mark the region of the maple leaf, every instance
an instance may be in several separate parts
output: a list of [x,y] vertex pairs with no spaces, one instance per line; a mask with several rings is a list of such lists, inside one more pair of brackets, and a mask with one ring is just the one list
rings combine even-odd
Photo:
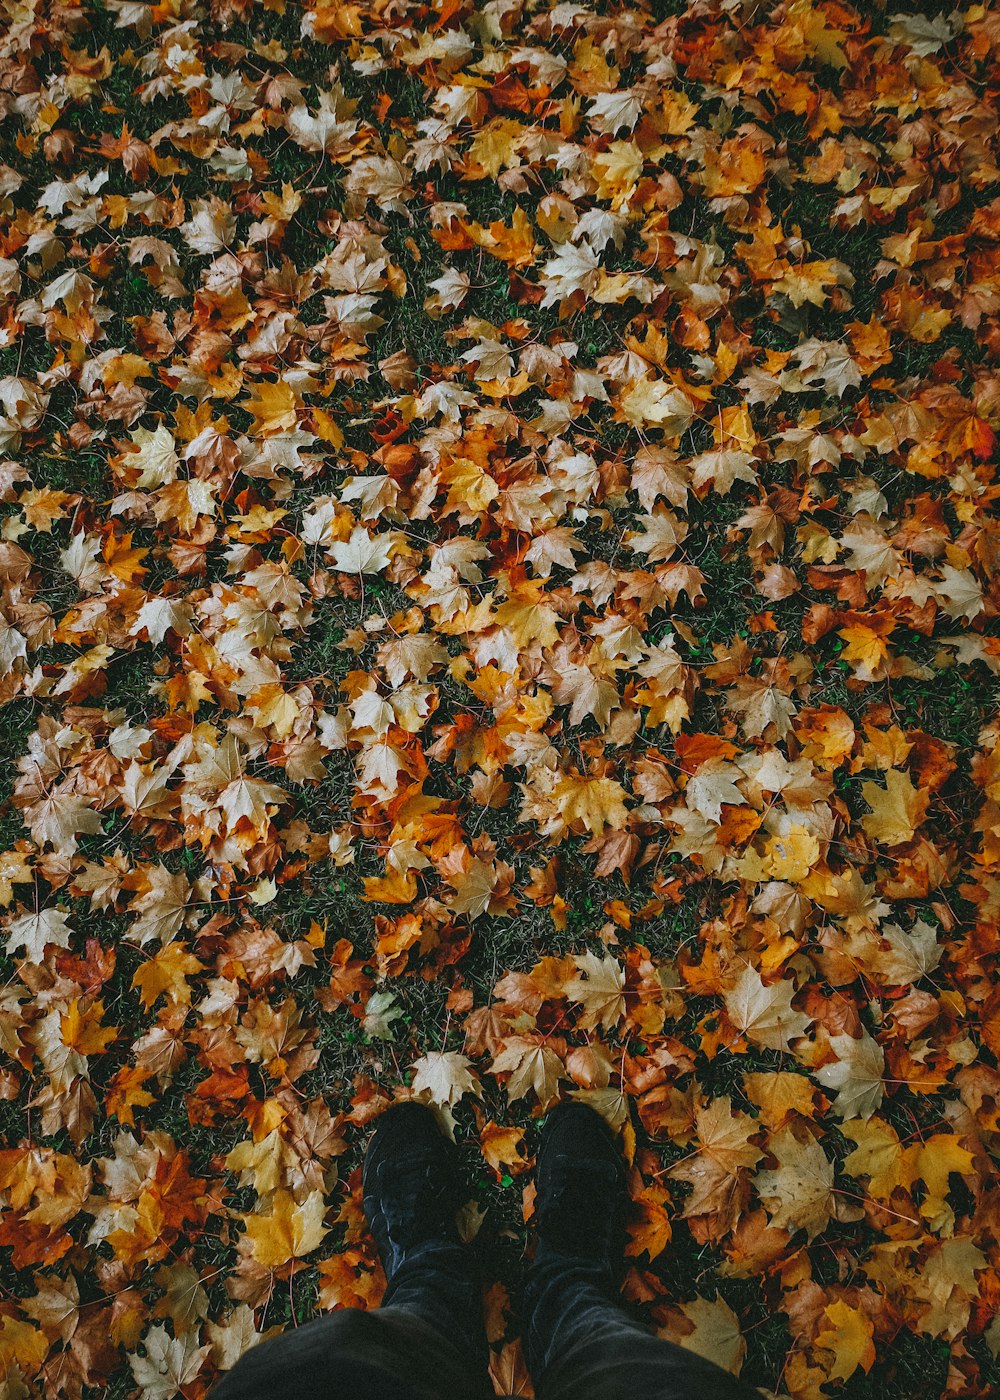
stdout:
[[618,686],[614,680],[596,675],[588,666],[570,663],[561,669],[552,688],[552,694],[557,704],[570,704],[569,722],[571,726],[579,725],[587,716],[592,716],[599,726],[605,726],[610,718],[611,711],[619,698]]
[[41,847],[48,843],[70,856],[79,848],[77,838],[80,833],[93,834],[101,830],[101,817],[84,797],[77,794],[55,790],[25,809],[24,816],[33,838]]
[[867,1119],[882,1104],[885,1058],[883,1050],[867,1033],[858,1038],[847,1035],[830,1036],[830,1046],[837,1058],[834,1063],[822,1066],[815,1071],[815,1076],[825,1087],[837,1090],[835,1108],[840,1117]]
[[134,1109],[147,1107],[155,1101],[155,1094],[142,1087],[151,1076],[151,1072],[141,1067],[124,1065],[117,1072],[110,1082],[108,1095],[105,1101],[105,1108],[108,1114],[116,1117],[123,1126],[134,1126]]
[[527,1170],[529,1164],[524,1155],[524,1130],[513,1126],[503,1126],[489,1120],[480,1131],[479,1138],[484,1157],[495,1173],[498,1180],[504,1177],[515,1176]]
[[132,548],[133,532],[128,532],[119,537],[113,533],[107,533],[101,552],[114,577],[130,585],[149,570],[140,563],[151,552],[146,548]]
[[138,427],[133,430],[130,441],[138,449],[123,456],[122,463],[131,470],[139,470],[136,486],[143,490],[161,486],[176,480],[180,466],[174,437],[162,423],[153,430]]
[[862,817],[862,825],[867,835],[880,844],[891,848],[909,842],[924,818],[930,801],[930,793],[914,787],[908,773],[892,768],[886,774],[885,788],[870,780],[861,784],[862,795],[873,811]]
[[8,624],[5,619],[0,624],[0,671],[7,675],[25,669],[23,665],[27,660],[27,639],[22,633]]
[[554,257],[542,267],[540,276],[545,292],[541,305],[543,309],[556,304],[578,292],[587,293],[596,287],[600,273],[600,262],[591,247],[586,242],[578,245],[565,244]]
[[242,1355],[253,1346],[282,1330],[279,1324],[259,1333],[256,1328],[253,1310],[244,1303],[238,1303],[228,1314],[218,1321],[209,1320],[206,1329],[210,1344],[212,1358],[217,1367],[223,1371],[231,1370]]
[[625,980],[622,966],[612,957],[601,958],[590,952],[574,957],[574,962],[582,975],[571,979],[566,986],[566,995],[585,1009],[579,1023],[583,1029],[594,1029],[599,1026],[612,1031],[625,1015]]
[[814,1093],[808,1079],[803,1075],[786,1071],[748,1074],[744,1076],[744,1087],[749,1100],[759,1108],[761,1120],[772,1130],[784,1126],[794,1112],[804,1118],[812,1118],[815,1114]]
[[329,550],[335,568],[346,573],[378,573],[388,567],[398,536],[392,533],[371,536],[363,526],[355,526],[348,541],[334,541]]
[[242,1216],[253,1258],[267,1269],[280,1267],[292,1259],[304,1258],[318,1246],[329,1232],[322,1222],[327,1210],[323,1190],[311,1191],[298,1203],[289,1190],[277,1189],[266,1209]]
[[228,828],[232,830],[244,819],[260,834],[267,831],[272,810],[288,801],[288,794],[277,785],[242,774],[226,786],[218,795],[219,807],[225,817]]
[[432,1102],[443,1108],[453,1107],[468,1093],[478,1098],[481,1088],[467,1056],[453,1051],[438,1052],[430,1051],[413,1062],[411,1067],[413,1074],[411,1085],[414,1093],[427,1093]]
[[942,567],[942,578],[935,588],[936,596],[949,617],[972,621],[984,611],[986,606],[980,584],[969,570],[959,570],[945,563]]
[[160,948],[155,955],[141,964],[133,974],[132,986],[139,991],[143,1006],[148,1010],[162,994],[175,1004],[190,1005],[191,993],[187,980],[189,976],[202,970],[204,965],[180,942],[171,942]]
[[635,533],[629,541],[630,548],[637,552],[646,554],[651,562],[669,559],[678,545],[687,535],[687,525],[666,508],[660,507],[650,514],[639,517],[645,528],[642,534]]
[[714,1236],[723,1234],[734,1228],[746,1195],[743,1183],[749,1169],[755,1165],[763,1154],[762,1149],[750,1141],[756,1130],[756,1123],[747,1115],[733,1111],[731,1100],[722,1096],[696,1108],[694,1118],[699,1149],[669,1169],[671,1178],[688,1182],[693,1190],[684,1205],[684,1218],[709,1222]]
[[406,763],[402,756],[388,742],[379,742],[370,745],[363,750],[358,759],[358,782],[360,787],[384,801],[388,800],[395,794],[399,776],[406,772]]
[[791,1041],[803,1035],[811,1022],[812,1018],[792,1008],[791,1003],[795,990],[791,982],[783,979],[770,986],[765,985],[758,971],[748,964],[742,968],[732,988],[725,995],[726,1011],[733,1025],[755,1043],[767,1048],[788,1052]]
[[455,268],[446,269],[442,276],[428,283],[429,288],[433,289],[433,294],[425,298],[423,305],[426,313],[435,318],[459,307],[471,290],[471,280],[467,274]]
[[491,866],[477,857],[472,860],[469,870],[451,878],[456,893],[448,900],[449,907],[460,913],[464,913],[473,921],[487,911],[498,882],[498,876]]
[[635,491],[644,510],[650,512],[658,497],[663,496],[675,507],[682,508],[686,505],[688,493],[689,470],[686,464],[680,462],[670,448],[645,446],[636,455],[631,474],[631,489]]
[[680,1311],[691,1325],[691,1331],[672,1330],[668,1335],[686,1349],[734,1375],[739,1375],[746,1355],[746,1347],[737,1316],[722,1298],[712,1300],[698,1298],[680,1305]]
[[7,937],[7,951],[10,956],[23,948],[28,961],[39,964],[44,960],[45,947],[50,944],[60,947],[69,947],[71,930],[66,913],[54,906],[17,916],[6,923]]
[[233,241],[236,231],[236,221],[231,207],[219,198],[213,197],[206,200],[200,200],[193,202],[191,218],[180,227],[184,238],[193,251],[202,254],[214,254],[224,249]]
[[33,883],[34,876],[23,853],[15,851],[0,852],[0,905],[8,908],[13,898],[13,886],[17,883]]
[[140,915],[131,926],[130,934],[142,946],[154,936],[166,945],[180,932],[188,910],[188,901],[190,897],[190,887],[183,873],[173,873],[160,864],[148,867],[144,872],[147,888],[137,895],[129,907],[130,912]]
[[622,1131],[630,1120],[629,1098],[625,1090],[607,1085],[599,1088],[572,1090],[570,1097],[584,1103],[601,1115],[616,1132]]
[[744,794],[735,784],[744,777],[739,768],[723,759],[716,757],[702,763],[688,781],[685,793],[687,806],[697,812],[707,820],[718,825],[722,819],[722,806],[726,804],[740,806],[745,804]]
[[842,1127],[844,1134],[856,1143],[856,1147],[843,1161],[844,1170],[853,1177],[865,1176],[869,1178],[868,1192],[878,1199],[888,1200],[896,1188],[902,1186],[908,1188],[913,1183],[910,1165],[903,1153],[898,1135],[892,1127],[878,1119],[845,1122]]
[[155,771],[148,772],[138,763],[134,761],[128,765],[120,791],[122,806],[132,814],[153,817],[165,815],[169,810],[175,798],[164,782],[161,774]]
[[727,495],[736,481],[743,481],[753,485],[759,480],[752,464],[754,459],[750,452],[739,448],[717,448],[692,458],[689,464],[693,488],[697,491],[710,484],[719,495]]
[[634,128],[643,110],[643,98],[636,89],[629,89],[600,93],[593,97],[588,112],[588,118],[592,127],[596,130],[607,134],[615,135],[622,129],[630,131]]
[[489,1376],[496,1394],[512,1397],[524,1396],[529,1397],[533,1395],[532,1383],[523,1354],[523,1349],[519,1339],[512,1342],[505,1342],[499,1351],[491,1349],[489,1355]]
[[801,386],[821,385],[837,397],[842,397],[848,387],[857,387],[861,382],[861,372],[844,345],[831,341],[821,341],[813,336],[800,342],[792,352],[791,359],[797,363],[797,369],[783,376],[786,389],[798,393]]
[[357,128],[357,122],[351,119],[355,103],[347,99],[337,86],[331,91],[321,92],[315,115],[302,102],[292,105],[286,117],[287,129],[292,138],[299,146],[308,151],[336,154],[345,149]]
[[393,1023],[404,1015],[404,1009],[391,991],[381,990],[371,994],[365,1004],[363,1026],[365,1034],[375,1039],[392,1040],[396,1033]]
[[854,1308],[839,1299],[826,1305],[824,1316],[829,1320],[830,1326],[817,1333],[815,1340],[817,1346],[834,1352],[834,1362],[828,1374],[830,1381],[847,1381],[859,1366],[867,1373],[874,1364],[876,1353],[873,1337],[873,1322],[861,1309]]
[[482,338],[477,344],[461,354],[460,359],[475,365],[474,377],[478,380],[489,380],[510,377],[513,367],[513,360],[509,347],[494,339]]
[[130,1354],[129,1361],[133,1375],[141,1390],[143,1400],[172,1400],[197,1377],[202,1365],[210,1350],[207,1345],[199,1346],[196,1333],[191,1332],[179,1337],[171,1337],[164,1326],[157,1325],[150,1328],[142,1340],[146,1355]]
[[827,1227],[833,1210],[834,1168],[819,1143],[810,1137],[801,1140],[790,1126],[771,1136],[767,1149],[777,1159],[778,1165],[773,1169],[758,1171],[754,1179],[754,1186],[771,1216],[772,1225],[793,1231],[803,1229],[810,1240]]
[[102,1026],[101,1021],[105,1011],[103,1001],[99,998],[87,1007],[78,996],[70,1000],[66,1010],[60,1017],[60,1036],[64,1045],[83,1056],[104,1053],[117,1037],[118,1033],[114,1027]]
[[615,779],[565,774],[558,780],[552,796],[567,826],[577,823],[592,834],[599,835],[608,827],[618,831],[626,824],[628,813],[623,801],[627,795],[624,788]]
[[942,954],[935,928],[924,920],[917,919],[910,930],[906,931],[896,924],[883,924],[879,931],[879,943],[866,955],[865,962],[884,980],[891,985],[909,985],[930,974],[939,964]]
[[508,1100],[515,1101],[533,1090],[542,1105],[547,1105],[556,1097],[559,1081],[567,1078],[565,1067],[558,1055],[543,1043],[525,1037],[513,1036],[505,1039],[503,1047],[493,1060],[490,1071],[495,1074],[510,1074],[507,1084]]
[[5,1367],[10,1368],[12,1362],[19,1370],[23,1367],[29,1374],[38,1370],[46,1357],[49,1345],[48,1340],[43,1331],[6,1314],[0,1321],[0,1353],[3,1357]]
[[191,634],[194,608],[186,600],[158,597],[151,597],[143,604],[129,633],[134,636],[145,630],[150,641],[156,645],[162,642],[168,630],[183,638]]
[[892,623],[885,633],[861,623],[849,625],[839,629],[839,634],[847,643],[843,652],[844,661],[857,666],[856,674],[859,679],[869,681],[875,679],[889,656],[889,649],[887,639],[888,631],[892,631]]
[[755,1120],[743,1113],[733,1111],[731,1099],[718,1097],[697,1108],[694,1117],[700,1152],[728,1172],[736,1172],[740,1167],[754,1167],[762,1155],[762,1150],[748,1139],[756,1132]]
[[640,428],[651,426],[661,428],[669,437],[678,437],[687,429],[694,415],[694,409],[688,396],[680,389],[662,380],[645,377],[635,382],[620,396],[619,407],[625,419],[635,427]]

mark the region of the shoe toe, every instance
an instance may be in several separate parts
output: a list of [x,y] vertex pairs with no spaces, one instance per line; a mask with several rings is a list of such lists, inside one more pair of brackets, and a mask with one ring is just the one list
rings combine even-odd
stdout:
[[363,1177],[366,1183],[372,1179],[383,1163],[394,1161],[422,1161],[446,1163],[450,1161],[449,1146],[440,1129],[435,1114],[424,1104],[412,1100],[391,1105],[377,1120],[366,1152]]
[[613,1130],[603,1117],[593,1109],[575,1100],[564,1100],[549,1114],[542,1134],[541,1151],[547,1154],[570,1155],[582,1158],[613,1158],[617,1163],[622,1158]]

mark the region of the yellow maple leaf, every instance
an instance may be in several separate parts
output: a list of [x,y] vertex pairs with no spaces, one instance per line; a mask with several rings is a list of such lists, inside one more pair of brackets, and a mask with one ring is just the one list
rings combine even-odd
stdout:
[[49,1342],[42,1330],[10,1316],[3,1316],[0,1320],[0,1368],[5,1375],[15,1366],[22,1368],[30,1374],[36,1372],[48,1354]]
[[570,827],[578,823],[593,835],[599,835],[608,827],[620,831],[625,825],[628,815],[624,802],[627,792],[618,782],[611,778],[566,774],[561,777],[553,792],[553,798],[564,821]]
[[525,134],[525,129],[517,122],[504,118],[495,118],[485,124],[472,141],[466,157],[468,177],[474,179],[488,177],[495,180],[504,165],[512,164],[514,159],[514,143]]
[[297,425],[297,408],[301,406],[301,402],[291,385],[281,379],[275,382],[263,381],[255,386],[254,395],[240,406],[254,416],[252,431],[266,433],[293,431]]
[[104,1106],[107,1113],[116,1117],[123,1126],[134,1126],[134,1107],[148,1107],[155,1099],[155,1095],[141,1086],[152,1077],[152,1072],[144,1067],[123,1065],[110,1082]]
[[762,854],[750,848],[738,864],[742,878],[759,882],[770,879],[793,883],[799,883],[806,879],[820,857],[820,845],[815,836],[803,825],[791,824],[786,832],[773,834],[767,839]]
[[500,221],[490,223],[488,239],[483,240],[483,245],[487,251],[509,266],[516,268],[532,266],[538,249],[531,222],[524,210],[518,204],[513,212],[512,227],[508,228]]
[[857,668],[856,675],[863,680],[872,680],[889,655],[889,650],[886,637],[892,628],[888,629],[886,636],[863,624],[850,624],[838,630],[838,635],[844,639],[846,645],[841,658]]
[[948,1235],[955,1227],[955,1213],[948,1201],[951,1174],[967,1177],[976,1173],[974,1156],[960,1145],[957,1137],[951,1134],[937,1133],[924,1142],[914,1143],[904,1149],[905,1169],[911,1173],[913,1180],[918,1178],[924,1182],[926,1190],[919,1206],[920,1214],[934,1233]]
[[741,1031],[754,1043],[772,1049],[787,1051],[791,1040],[796,1039],[805,1033],[812,1018],[794,1009],[791,1004],[795,991],[794,983],[782,979],[771,985],[766,985],[755,967],[745,965],[731,988],[725,995],[726,1010],[730,1020],[735,1028]]
[[506,1084],[508,1098],[512,1103],[533,1089],[540,1103],[547,1104],[555,1097],[560,1080],[567,1079],[566,1070],[560,1057],[545,1044],[518,1035],[505,1038],[503,1046],[490,1068],[494,1075],[509,1073],[510,1077]]
[[141,562],[150,551],[145,548],[131,548],[133,533],[129,531],[119,539],[112,534],[106,536],[102,549],[102,555],[116,577],[127,583],[133,582],[137,578],[149,571],[141,566]]
[[689,1333],[673,1332],[670,1337],[687,1350],[710,1361],[735,1375],[739,1375],[746,1353],[746,1344],[741,1332],[737,1316],[721,1297],[713,1300],[696,1298],[689,1303],[680,1305],[680,1310],[693,1326]]
[[634,141],[617,140],[610,143],[609,148],[595,156],[592,163],[592,172],[598,183],[598,198],[612,201],[613,207],[618,208],[628,198],[642,174],[644,161],[642,152]]
[[793,1113],[809,1119],[815,1116],[814,1089],[808,1078],[801,1074],[788,1071],[750,1072],[743,1077],[744,1088],[748,1098],[760,1111],[760,1119],[772,1130],[777,1130],[785,1125]]
[[64,1045],[82,1055],[99,1054],[105,1052],[109,1044],[115,1040],[118,1033],[115,1027],[101,1026],[101,1020],[104,1013],[104,1005],[102,999],[97,999],[88,1007],[81,1008],[81,997],[73,997],[69,1003],[67,1010],[60,1016],[60,1035]]
[[625,980],[622,966],[612,957],[601,958],[590,951],[574,958],[580,974],[566,985],[566,995],[585,1008],[579,1023],[583,1029],[595,1029],[599,1026],[612,1031],[625,1013]]
[[877,1199],[888,1200],[897,1187],[902,1186],[908,1189],[912,1183],[914,1162],[904,1156],[897,1133],[891,1126],[876,1118],[843,1123],[842,1132],[858,1145],[843,1161],[843,1169],[853,1177],[867,1176],[869,1180],[868,1192]]
[[862,795],[873,811],[862,818],[862,826],[866,834],[881,845],[892,847],[910,842],[926,813],[930,795],[914,787],[908,773],[892,768],[886,774],[886,787],[882,788],[872,780],[862,784]]
[[481,465],[466,457],[454,457],[442,463],[441,479],[449,488],[444,514],[456,511],[464,518],[470,518],[486,511],[489,505],[499,494],[499,488],[496,482]]
[[268,684],[264,686],[249,699],[246,707],[248,712],[254,716],[256,726],[260,729],[271,728],[280,740],[286,739],[291,733],[299,717],[299,708],[294,699],[279,685]]
[[368,902],[377,902],[408,905],[417,897],[418,889],[415,877],[411,870],[404,871],[392,870],[383,877],[364,877],[362,882],[365,890],[363,899]]
[[153,366],[142,356],[130,353],[124,353],[112,357],[108,360],[103,371],[104,382],[108,387],[117,384],[129,389],[133,388],[137,379],[151,377],[154,373]]
[[524,1172],[529,1164],[524,1155],[524,1129],[514,1126],[505,1126],[489,1120],[480,1131],[480,1143],[483,1155],[499,1180],[505,1173],[513,1176]]
[[265,1267],[278,1268],[294,1258],[303,1258],[319,1245],[328,1232],[322,1223],[326,1208],[323,1191],[318,1190],[311,1192],[302,1203],[297,1203],[290,1192],[280,1189],[274,1193],[268,1210],[243,1216],[254,1259]]
[[553,647],[558,639],[557,621],[559,616],[545,601],[546,595],[540,587],[532,583],[525,583],[512,590],[511,596],[496,609],[494,616],[497,626],[510,628],[519,646],[526,649],[532,641],[537,641],[544,647]]
[[834,1361],[828,1373],[830,1380],[847,1380],[859,1366],[866,1372],[870,1370],[875,1358],[872,1321],[859,1309],[853,1308],[839,1299],[825,1307],[825,1315],[832,1325],[816,1336],[817,1346],[834,1353]]
[[686,430],[694,416],[694,409],[690,399],[681,389],[666,381],[647,376],[635,381],[619,397],[619,421],[626,421],[640,429],[650,426],[661,427],[668,435],[678,436]]
[[203,970],[204,966],[181,942],[174,942],[160,948],[156,954],[138,968],[133,975],[132,986],[139,991],[144,1009],[148,1010],[161,994],[166,994],[169,1001],[179,1005],[190,1005],[191,992],[186,980],[188,976]]
[[803,1228],[810,1240],[827,1227],[834,1208],[834,1167],[817,1141],[810,1137],[799,1138],[790,1125],[771,1136],[767,1149],[777,1160],[777,1168],[757,1172],[754,1185],[772,1218],[773,1226],[793,1231]]

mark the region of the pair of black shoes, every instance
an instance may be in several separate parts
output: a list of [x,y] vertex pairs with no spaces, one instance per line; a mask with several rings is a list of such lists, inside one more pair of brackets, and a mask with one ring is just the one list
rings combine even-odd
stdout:
[[[627,1199],[625,1166],[613,1131],[599,1114],[577,1101],[563,1101],[548,1115],[542,1131],[536,1166],[536,1271],[582,1263],[613,1297],[624,1274],[625,1221]],[[458,1242],[455,1214],[460,1199],[453,1146],[443,1135],[432,1112],[422,1104],[410,1101],[392,1106],[378,1120],[366,1156],[363,1174],[363,1205],[389,1284],[417,1249],[431,1241]]]

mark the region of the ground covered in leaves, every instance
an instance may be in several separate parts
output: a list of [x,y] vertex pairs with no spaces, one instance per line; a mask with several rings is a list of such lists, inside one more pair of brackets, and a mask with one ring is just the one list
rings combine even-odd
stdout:
[[773,1392],[800,1398],[982,1396],[997,1379],[1000,1295],[1000,759],[996,436],[1000,425],[1000,176],[997,155],[1000,13],[988,3],[902,14],[827,0],[674,4],[228,0],[9,0],[0,41],[0,696],[5,738],[0,879],[5,966],[0,994],[0,1395],[198,1399],[255,1339],[332,1307],[376,1305],[384,1282],[360,1216],[357,1175],[368,1124],[392,1097],[414,1093],[437,1104],[460,1142],[470,1198],[462,1220],[497,1262],[487,1304],[498,1387],[528,1390],[514,1340],[538,1120],[560,1095],[578,1094],[621,1127],[634,1196],[627,1294],[652,1325]]

